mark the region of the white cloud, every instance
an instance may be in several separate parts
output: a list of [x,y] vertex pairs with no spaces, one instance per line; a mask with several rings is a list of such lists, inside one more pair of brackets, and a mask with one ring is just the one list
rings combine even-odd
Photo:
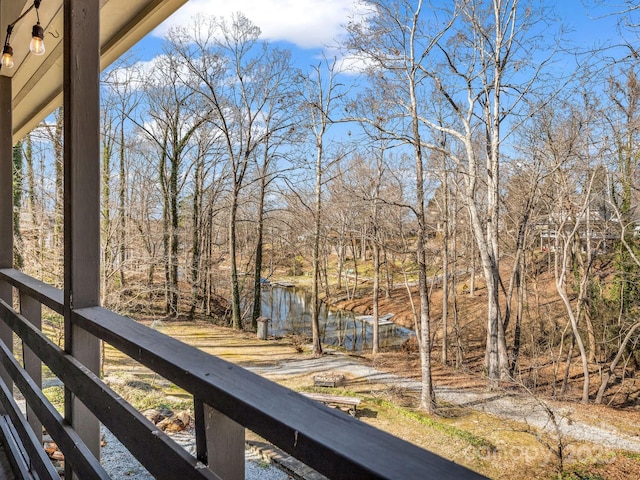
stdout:
[[231,2],[227,0],[191,0],[154,31],[154,35],[163,36],[172,25],[187,25],[191,18],[199,14],[230,18],[233,13],[241,12],[262,30],[262,39],[272,41],[287,41],[303,48],[318,48],[332,43],[343,31],[343,27],[352,17],[354,13],[362,14],[367,11],[359,0],[235,0]]

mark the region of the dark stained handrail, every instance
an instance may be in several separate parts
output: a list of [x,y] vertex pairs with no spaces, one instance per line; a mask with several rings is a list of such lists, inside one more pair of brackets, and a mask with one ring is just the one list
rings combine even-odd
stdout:
[[[107,386],[95,375],[76,360],[61,349],[7,305],[4,301],[0,300],[0,316],[12,329],[71,391],[97,416],[107,428],[120,439],[136,457],[147,456],[146,462],[142,462],[156,478],[194,478],[213,479],[217,478],[183,449]],[[55,424],[63,421],[61,417],[56,418],[50,412],[46,412],[43,397],[37,398],[33,386],[28,385],[16,369],[17,364],[4,345],[0,345],[0,351],[3,364],[8,367],[18,387],[25,392],[25,397],[35,402],[34,410],[52,436],[57,440],[63,452],[71,450],[72,455],[67,458],[76,466],[78,474],[85,478],[89,475],[101,478],[108,478],[99,465],[90,463],[92,456],[88,450],[83,453],[75,445],[82,445],[79,438],[67,435]],[[56,434],[63,436],[56,438]]]
[[16,269],[0,269],[0,277],[20,291],[39,301],[41,304],[46,306],[60,315],[64,314],[63,291],[32,277]]
[[[48,401],[42,392],[22,369],[4,343],[0,341],[0,357],[3,367],[8,371],[29,404],[58,445],[65,453],[67,460],[72,462],[76,467],[77,473],[88,478],[109,478],[108,475],[86,447],[74,430],[65,426],[63,418]],[[2,399],[6,410],[11,418],[25,448],[29,454],[29,458],[38,462],[36,470],[42,478],[44,470],[48,473],[45,478],[59,478],[58,474],[46,456],[44,449],[38,443],[24,420],[19,414],[17,405],[11,403],[12,398],[8,397],[5,385],[2,385],[3,392]],[[0,300],[0,314],[4,321],[13,314],[8,313],[9,308],[4,301]]]
[[[72,318],[74,324],[101,339],[189,392],[196,398],[330,478],[405,479],[474,479],[483,477],[475,472],[382,431],[343,413],[327,407],[229,362],[213,356],[125,317],[101,307],[74,310]],[[91,373],[62,351],[6,304],[0,304],[1,316],[29,346],[94,413],[146,467],[158,461],[159,452],[189,463],[182,453],[162,441],[140,448],[139,440],[152,431],[153,426]],[[0,269],[0,278],[56,311],[61,311],[61,292],[14,269]],[[159,478],[183,478],[166,471]],[[197,468],[197,463],[192,456],[191,468]],[[116,416],[126,415],[126,421]]]

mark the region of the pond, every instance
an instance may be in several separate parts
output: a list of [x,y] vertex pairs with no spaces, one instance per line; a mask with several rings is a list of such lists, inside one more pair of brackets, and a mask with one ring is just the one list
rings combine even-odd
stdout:
[[[312,334],[311,325],[311,310],[312,300],[311,293],[305,290],[275,285],[263,286],[262,293],[262,315],[270,319],[268,327],[269,333],[278,336],[284,336],[288,334],[302,334],[310,338]],[[353,312],[328,308],[322,302],[320,314],[320,340],[325,345],[336,347],[341,347],[349,351],[356,352],[366,351],[372,347],[373,327],[363,316],[356,316]],[[390,349],[398,347],[411,336],[414,331],[390,323],[379,326],[380,349]]]

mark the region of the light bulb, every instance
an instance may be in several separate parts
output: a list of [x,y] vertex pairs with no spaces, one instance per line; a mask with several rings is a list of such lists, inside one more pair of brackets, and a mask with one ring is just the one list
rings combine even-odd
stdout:
[[45,53],[44,36],[44,31],[39,22],[33,26],[32,35],[32,39],[30,43],[30,51],[35,55],[42,55]]
[[13,57],[13,50],[11,46],[9,45],[5,45],[3,50],[2,61],[1,59],[2,67],[3,67],[8,69],[13,68],[14,64]]

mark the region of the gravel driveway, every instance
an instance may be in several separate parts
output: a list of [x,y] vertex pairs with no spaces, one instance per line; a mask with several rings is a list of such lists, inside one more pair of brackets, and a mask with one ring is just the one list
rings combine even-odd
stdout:
[[[533,397],[510,392],[482,391],[435,386],[436,397],[441,401],[481,411],[489,414],[527,424],[554,433],[555,428],[543,405]],[[370,383],[392,385],[411,391],[420,391],[421,387],[419,382],[381,371],[364,364],[362,360],[337,352],[317,358],[282,362],[273,366],[262,366],[248,369],[258,374],[265,376],[277,376],[300,375],[317,372],[333,371],[350,375],[350,381],[366,381]],[[552,406],[561,435],[582,441],[586,441],[606,447],[636,452],[640,452],[640,437],[634,437],[620,432],[611,425],[596,426],[571,418],[571,409],[566,403],[563,407]],[[637,429],[640,435],[640,421]]]

